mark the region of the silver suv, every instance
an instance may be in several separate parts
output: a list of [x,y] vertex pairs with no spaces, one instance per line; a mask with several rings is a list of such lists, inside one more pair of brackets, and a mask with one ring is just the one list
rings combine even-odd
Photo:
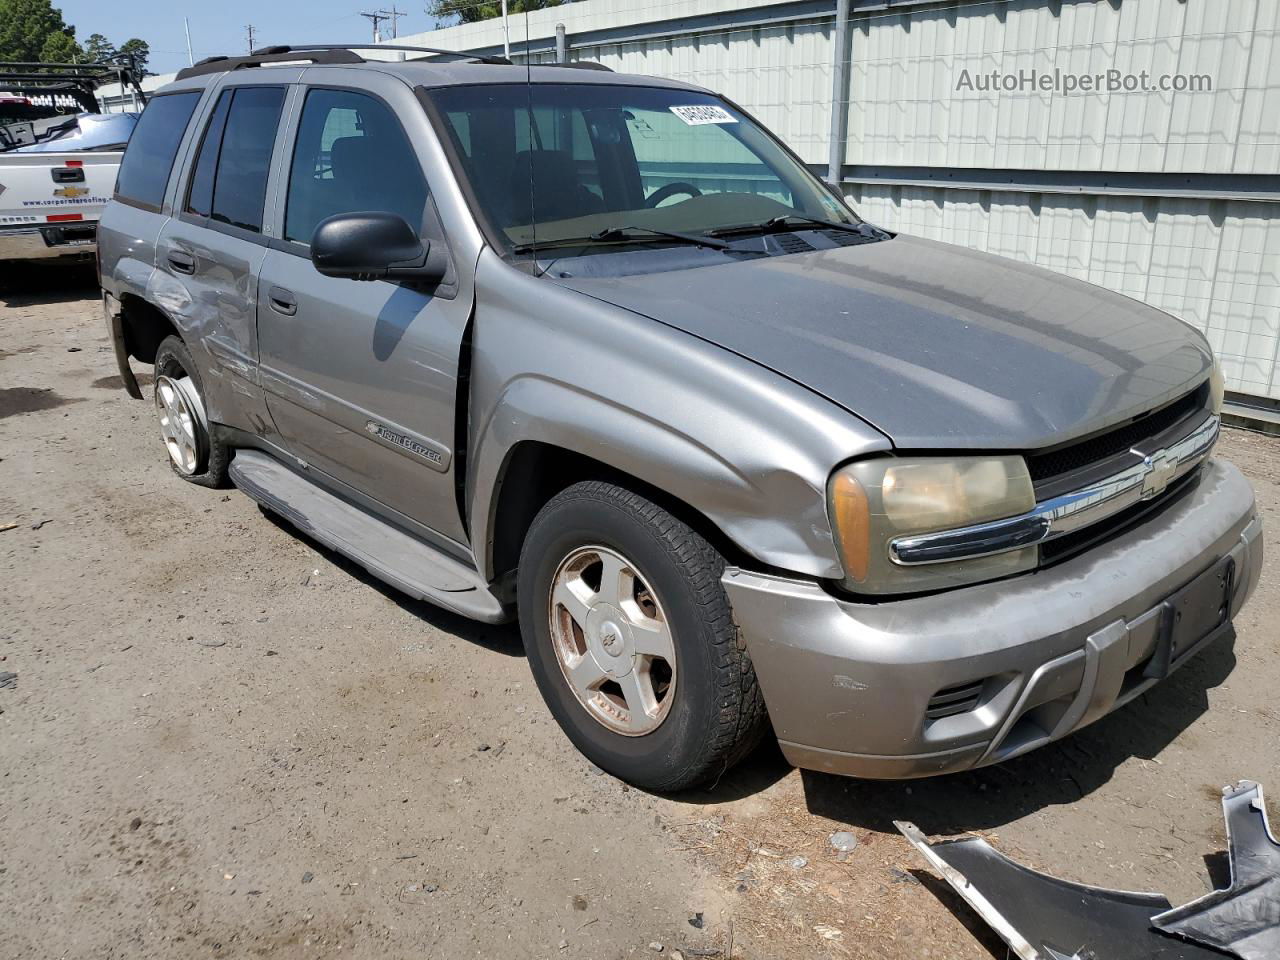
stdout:
[[549,708],[572,742],[597,765],[645,788],[679,789],[720,775],[770,729],[795,765],[866,777],[916,777],[1002,761],[1060,737],[1129,702],[1224,634],[1259,579],[1263,544],[1251,489],[1234,465],[1212,457],[1224,387],[1204,337],[1181,321],[1117,294],[1018,262],[884,231],[863,221],[775,137],[729,100],[685,83],[616,74],[588,64],[528,67],[413,49],[401,63],[367,59],[348,47],[284,47],[196,64],[155,95],[137,126],[99,232],[104,305],[126,389],[140,397],[129,359],[154,366],[159,429],[174,470],[190,483],[237,488],[402,591],[487,623],[518,616],[531,668]]

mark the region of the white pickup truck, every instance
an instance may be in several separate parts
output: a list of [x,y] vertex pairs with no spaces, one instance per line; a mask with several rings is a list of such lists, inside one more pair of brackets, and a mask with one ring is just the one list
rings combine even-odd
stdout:
[[[138,115],[133,113],[100,114],[91,83],[80,66],[68,81],[58,76],[54,86],[31,86],[30,79],[15,73],[0,75],[0,261],[87,257],[93,253],[98,217],[111,197],[122,155]],[[29,82],[7,89],[2,82],[21,77]],[[49,84],[46,73],[38,81]]]

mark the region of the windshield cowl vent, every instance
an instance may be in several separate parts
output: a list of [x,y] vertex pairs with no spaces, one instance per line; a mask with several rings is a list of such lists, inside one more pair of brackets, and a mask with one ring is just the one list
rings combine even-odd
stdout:
[[876,241],[879,237],[843,230],[824,230],[823,235],[840,246],[854,246]]
[[791,254],[811,251],[815,249],[808,241],[795,234],[782,234],[771,238],[783,254]]

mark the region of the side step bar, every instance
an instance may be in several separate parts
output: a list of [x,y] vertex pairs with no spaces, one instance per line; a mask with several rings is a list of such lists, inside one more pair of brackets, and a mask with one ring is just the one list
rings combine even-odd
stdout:
[[467,617],[488,623],[504,623],[512,618],[478,572],[446,556],[420,540],[332,494],[266,454],[244,449],[237,451],[229,470],[232,480],[243,493],[321,543],[353,560],[378,578],[413,598],[425,600]]

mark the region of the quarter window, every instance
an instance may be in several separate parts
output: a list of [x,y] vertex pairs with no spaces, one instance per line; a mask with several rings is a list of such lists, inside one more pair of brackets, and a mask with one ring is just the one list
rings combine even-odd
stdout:
[[162,203],[167,182],[178,147],[200,96],[198,91],[155,96],[146,107],[131,136],[117,177],[116,194],[120,198],[157,208]]
[[389,108],[373,97],[348,91],[319,89],[308,92],[301,117],[290,172],[284,231],[285,239],[309,245],[317,225],[323,220],[339,213],[386,212],[401,216],[416,230],[422,227],[428,188],[412,146]]

